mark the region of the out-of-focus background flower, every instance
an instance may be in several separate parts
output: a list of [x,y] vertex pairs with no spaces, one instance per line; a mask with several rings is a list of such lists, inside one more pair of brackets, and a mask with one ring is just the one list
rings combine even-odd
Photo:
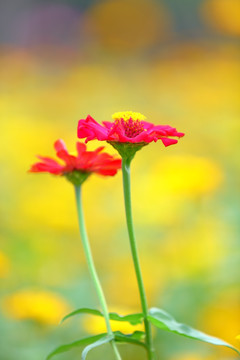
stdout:
[[[239,254],[239,144],[240,136],[239,107],[240,73],[238,44],[240,32],[240,0],[197,0],[193,1],[165,0],[113,0],[99,1],[67,0],[57,1],[18,0],[2,2],[0,14],[1,128],[0,157],[1,163],[0,308],[0,335],[1,360],[40,360],[58,344],[70,342],[88,334],[104,331],[103,323],[99,319],[78,317],[58,327],[58,322],[66,312],[81,307],[99,307],[96,295],[90,281],[78,232],[73,189],[64,179],[26,173],[36,154],[54,155],[52,144],[58,138],[63,138],[70,149],[75,150],[77,120],[90,114],[98,121],[111,120],[111,114],[117,111],[131,110],[143,113],[149,121],[158,124],[168,124],[187,134],[177,145],[165,149],[161,142],[146,147],[137,154],[132,167],[133,210],[138,243],[149,306],[159,306],[172,313],[178,320],[220,337],[237,346],[236,336],[240,334]],[[123,313],[140,310],[138,294],[125,225],[120,173],[114,178],[91,177],[84,186],[84,203],[90,238],[96,263],[111,310]],[[233,352],[158,331],[154,335],[161,360],[236,360]],[[121,346],[124,360],[145,359],[144,350],[129,346]],[[107,345],[92,352],[88,359],[113,359]],[[61,355],[59,359],[79,359],[79,348],[69,353]],[[121,330],[127,332],[132,330],[121,324]],[[95,142],[88,145],[91,149],[99,145]]]

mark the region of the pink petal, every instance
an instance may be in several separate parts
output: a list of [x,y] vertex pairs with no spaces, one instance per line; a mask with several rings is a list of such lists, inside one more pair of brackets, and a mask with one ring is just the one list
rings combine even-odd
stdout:
[[113,126],[114,124],[114,122],[104,121],[102,122],[105,127],[110,130]]
[[153,128],[154,126],[155,125],[151,123],[146,121],[141,121],[142,125],[143,123],[144,129],[148,130]]
[[166,147],[174,144],[178,143],[178,140],[169,138],[160,138],[160,139]]
[[108,131],[105,127],[99,124],[89,115],[88,116],[85,120],[83,119],[79,120],[78,125],[78,137],[81,138],[86,138],[87,141],[95,139],[101,140],[105,140],[107,139]]

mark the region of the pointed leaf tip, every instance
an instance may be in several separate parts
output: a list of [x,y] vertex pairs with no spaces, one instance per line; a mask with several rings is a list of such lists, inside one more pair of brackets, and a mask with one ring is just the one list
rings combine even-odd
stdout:
[[66,320],[71,317],[76,316],[74,315],[85,314],[89,314],[99,316],[103,316],[103,314],[98,310],[90,308],[82,308],[75,310],[63,317],[64,318],[60,321],[60,325],[61,324]]
[[240,354],[239,350],[230,344],[216,337],[211,336],[204,333],[198,330],[194,329],[189,326],[182,323],[177,322],[170,314],[161,309],[155,308],[150,308],[148,318],[151,323],[157,327],[163,330],[170,332],[193,339],[208,343],[219,346],[224,346],[229,348]]

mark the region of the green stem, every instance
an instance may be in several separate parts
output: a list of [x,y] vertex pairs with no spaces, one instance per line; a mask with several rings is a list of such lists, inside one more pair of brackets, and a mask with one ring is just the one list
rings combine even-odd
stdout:
[[146,338],[146,343],[148,350],[148,359],[153,360],[155,357],[155,351],[153,345],[152,335],[151,330],[151,326],[147,318],[148,313],[148,309],[146,296],[142,277],[138,255],[133,225],[132,213],[131,200],[130,175],[130,165],[131,159],[122,159],[122,165],[123,183],[125,206],[126,218],[129,237],[131,250],[137,279],[140,296],[145,328]]
[[[89,269],[99,300],[102,310],[105,321],[108,335],[112,336],[113,334],[110,323],[109,314],[106,301],[96,270],[94,263],[88,238],[86,230],[84,218],[83,211],[81,196],[81,186],[75,186],[75,190],[77,209],[80,233],[87,262]],[[122,360],[114,340],[112,340],[111,343],[117,360]]]

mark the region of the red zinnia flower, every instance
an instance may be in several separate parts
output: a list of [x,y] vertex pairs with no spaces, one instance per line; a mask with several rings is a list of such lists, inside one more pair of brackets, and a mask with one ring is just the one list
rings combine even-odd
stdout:
[[[77,141],[76,145],[77,149],[77,156],[70,155],[63,140],[57,140],[54,145],[56,152],[57,157],[62,160],[63,160],[64,164],[59,163],[53,159],[47,157],[37,156],[42,161],[34,164],[29,171],[32,172],[47,172],[56,175],[64,175],[71,181],[76,185],[76,183],[83,182],[91,173],[95,173],[106,176],[112,176],[116,174],[118,169],[121,168],[121,159],[116,158],[106,153],[101,153],[104,147],[100,147],[93,151],[86,151],[86,145]],[[79,181],[82,179],[83,181]]]
[[138,143],[145,144],[149,143],[153,141],[161,140],[165,146],[175,144],[179,141],[173,137],[183,137],[184,133],[177,132],[177,130],[168,125],[157,125],[144,121],[145,117],[142,114],[129,111],[125,112],[121,112],[113,114],[114,122],[104,121],[102,126],[98,123],[89,115],[84,119],[79,120],[78,127],[78,138],[86,138],[85,142],[95,139],[112,142],[125,143],[130,143],[134,144]]

